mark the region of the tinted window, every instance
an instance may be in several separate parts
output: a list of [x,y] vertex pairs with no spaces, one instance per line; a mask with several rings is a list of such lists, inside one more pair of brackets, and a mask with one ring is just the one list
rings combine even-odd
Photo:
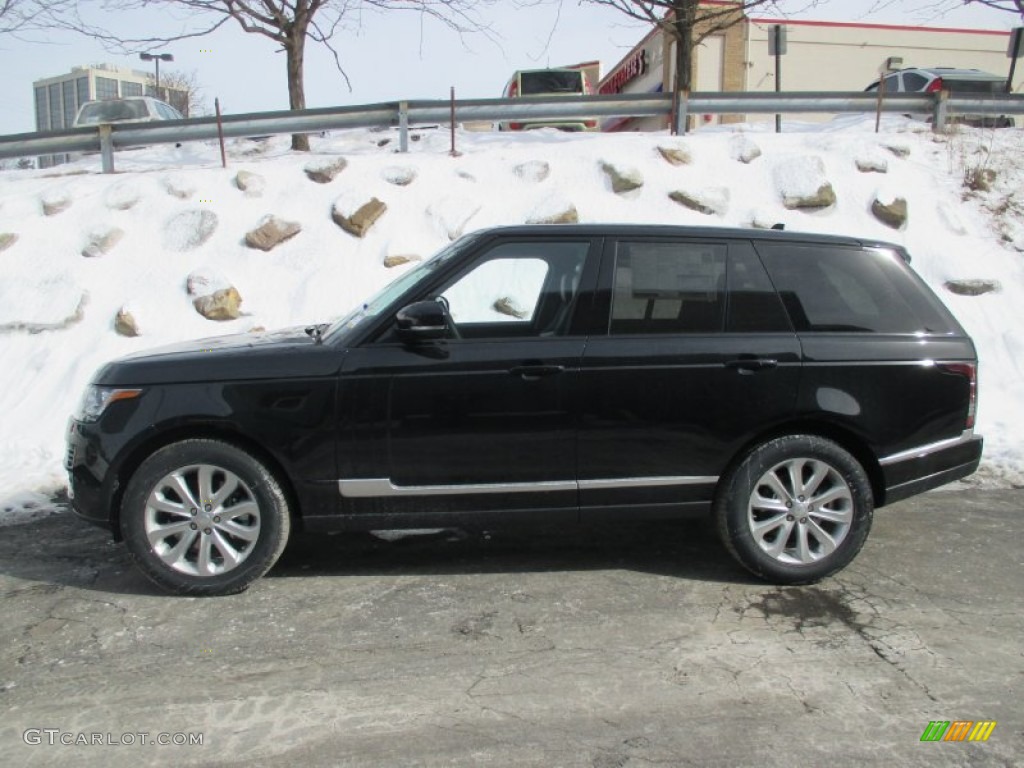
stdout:
[[885,92],[897,92],[901,90],[899,76],[897,73],[884,78],[884,88]]
[[563,93],[584,93],[582,72],[576,71],[558,71],[542,70],[540,71],[525,72],[520,75],[520,95],[556,94]]
[[903,74],[904,89],[909,92],[923,91],[929,79],[917,73],[909,72]]
[[954,330],[945,312],[923,284],[917,280],[897,255],[892,251],[847,247],[800,245],[758,246],[773,281],[797,330],[822,332],[947,333]]
[[611,334],[667,334],[721,332],[723,327],[727,247],[723,244],[644,242],[618,243],[615,263],[610,330]]
[[728,313],[726,329],[730,332],[791,332],[792,328],[782,304],[764,268],[753,249],[749,245],[737,244],[730,247],[728,266]]
[[474,265],[451,281],[440,293],[448,302],[451,315],[461,335],[467,338],[495,338],[507,336],[554,336],[567,334],[590,242],[520,242],[499,244],[474,261]]

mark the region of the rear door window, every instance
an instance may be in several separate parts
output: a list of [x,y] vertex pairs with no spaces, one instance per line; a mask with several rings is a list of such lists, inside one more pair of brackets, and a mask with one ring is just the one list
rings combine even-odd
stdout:
[[950,333],[956,329],[948,314],[923,283],[913,275],[896,253],[885,249],[869,249],[826,245],[757,245],[772,280],[797,331],[807,332]]
[[918,92],[923,90],[928,82],[927,78],[917,73],[907,72],[902,75],[905,90],[909,92]]

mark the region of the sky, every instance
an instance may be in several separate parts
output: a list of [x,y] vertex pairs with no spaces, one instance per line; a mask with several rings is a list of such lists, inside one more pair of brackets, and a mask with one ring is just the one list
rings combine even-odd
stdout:
[[[311,43],[306,56],[306,93],[308,108],[415,99],[446,99],[452,86],[462,98],[499,97],[507,79],[515,70],[599,60],[607,73],[649,29],[614,10],[568,0],[523,4],[501,0],[478,11],[494,33],[460,37],[438,23],[411,12],[366,13],[352,18],[353,28],[335,38],[342,64],[351,82],[350,90],[326,51]],[[231,22],[210,36],[169,43],[162,49],[176,57],[170,68],[194,74],[210,107],[217,96],[225,114],[285,109],[288,105],[284,55],[265,37],[244,33]],[[107,51],[94,40],[69,33],[33,33],[20,37],[0,36],[0,123],[0,135],[34,131],[32,81],[69,72],[73,66],[104,62],[139,69],[151,67],[134,56]],[[790,18],[1007,30],[1022,22],[1016,15],[975,5],[961,8],[956,0],[781,0],[779,6]],[[129,36],[166,35],[184,22],[165,11],[150,10],[142,14],[95,15],[92,20]]]

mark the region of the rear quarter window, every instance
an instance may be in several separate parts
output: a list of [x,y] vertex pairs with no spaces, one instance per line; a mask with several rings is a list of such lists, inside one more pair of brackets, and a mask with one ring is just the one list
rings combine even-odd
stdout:
[[938,300],[895,252],[885,249],[795,244],[757,245],[768,272],[797,331],[808,332],[916,333],[947,334],[958,332],[958,326]]

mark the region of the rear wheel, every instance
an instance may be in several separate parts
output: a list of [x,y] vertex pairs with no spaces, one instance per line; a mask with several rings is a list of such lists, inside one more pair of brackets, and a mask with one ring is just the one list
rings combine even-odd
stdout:
[[870,530],[873,513],[873,496],[866,473],[857,460],[834,442],[817,436],[797,435],[774,439],[755,448],[724,479],[715,504],[715,516],[719,534],[732,555],[746,568],[759,577],[779,584],[800,584],[813,582],[839,571],[851,562],[860,550]]
[[121,530],[132,558],[145,575],[163,589],[176,594],[202,596],[225,595],[242,591],[271,567],[284,549],[289,533],[289,510],[285,495],[271,472],[257,459],[241,449],[221,441],[197,439],[174,443],[155,452],[141,464],[127,485],[121,512]]

